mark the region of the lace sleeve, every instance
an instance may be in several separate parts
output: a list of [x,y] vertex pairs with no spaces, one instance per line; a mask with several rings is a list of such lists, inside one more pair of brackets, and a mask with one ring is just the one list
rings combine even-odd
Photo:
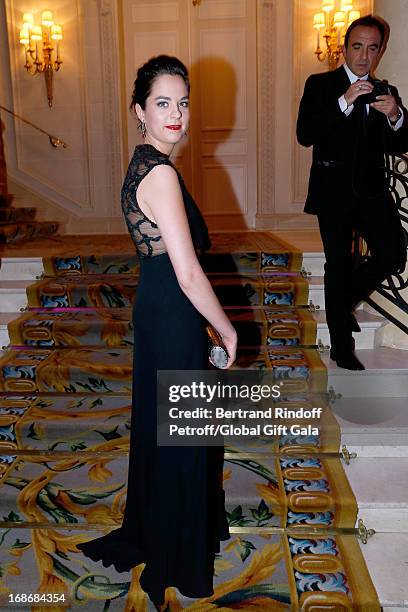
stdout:
[[166,252],[164,242],[160,234],[158,226],[143,213],[137,201],[137,190],[140,183],[145,176],[155,167],[161,164],[172,165],[168,157],[149,145],[143,145],[136,148],[134,155],[129,165],[128,170],[123,185],[121,195],[121,200],[122,208],[127,226],[138,253],[140,257],[150,257],[159,255]]

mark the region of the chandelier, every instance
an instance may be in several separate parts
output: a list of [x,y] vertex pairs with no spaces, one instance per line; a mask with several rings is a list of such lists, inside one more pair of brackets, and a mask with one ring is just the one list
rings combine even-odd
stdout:
[[[54,23],[52,12],[48,10],[42,11],[41,25],[35,25],[33,13],[25,13],[23,16],[23,25],[20,31],[20,43],[25,47],[25,62],[24,66],[30,75],[44,74],[47,94],[48,104],[51,108],[53,97],[53,72],[59,70],[62,63],[60,55],[60,42],[62,39],[62,26]],[[55,48],[56,58],[54,54],[54,40],[56,49]]]
[[[315,53],[318,60],[322,62],[328,60],[329,69],[332,70],[336,68],[341,54],[345,32],[351,23],[360,17],[360,11],[353,8],[353,4],[351,0],[340,0],[339,10],[335,10],[335,0],[322,0],[321,12],[314,14],[313,26],[317,31],[317,41]],[[325,38],[325,49],[320,48],[321,38]]]

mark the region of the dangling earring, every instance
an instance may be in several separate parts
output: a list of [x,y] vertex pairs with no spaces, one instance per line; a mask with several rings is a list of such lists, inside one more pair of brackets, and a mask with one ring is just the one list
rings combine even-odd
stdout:
[[141,121],[140,120],[139,127],[139,128],[141,132],[143,139],[146,135],[146,127],[145,122]]
[[187,128],[184,133],[183,136],[186,137],[188,136],[189,132],[189,128]]

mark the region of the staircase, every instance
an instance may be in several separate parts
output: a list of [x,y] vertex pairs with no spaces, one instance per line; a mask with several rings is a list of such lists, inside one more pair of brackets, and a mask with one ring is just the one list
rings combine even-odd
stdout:
[[[37,214],[36,208],[32,206],[33,197],[30,193],[26,193],[24,197],[19,196],[15,196],[10,193],[8,186],[8,179],[3,136],[4,126],[0,116],[0,249],[5,245],[12,245],[37,238],[45,238],[56,234],[59,224],[55,222],[44,220],[40,221],[36,218]],[[48,135],[50,142],[53,146],[66,146],[66,144],[32,123],[21,117],[2,105],[1,109],[42,133]],[[19,201],[20,206],[12,206],[13,201]]]
[[[385,323],[384,319],[360,308],[356,316],[363,332],[355,335],[357,352],[367,369],[363,372],[356,373],[339,369],[328,357],[328,352],[322,354],[328,371],[328,386],[332,388],[332,408],[341,426],[342,444],[347,445],[349,453],[358,453],[346,467],[346,473],[358,502],[359,514],[367,526],[376,530],[377,534],[361,547],[382,605],[386,612],[394,612],[408,607],[407,566],[408,530],[408,407],[406,399],[408,394],[408,352],[377,346],[381,328]],[[44,271],[42,259],[38,257],[24,258],[2,258],[0,272],[0,346],[6,346],[10,340],[9,323],[17,318],[27,303],[27,290]],[[304,253],[303,264],[309,285],[309,298],[318,309],[313,314],[317,328],[317,338],[323,347],[330,344],[324,311],[323,274],[324,259],[321,253]],[[123,326],[129,324],[125,310],[128,305],[124,304],[122,313],[117,312],[116,323]],[[58,422],[50,422],[48,435],[58,440]],[[49,289],[46,299],[56,299]],[[119,401],[117,409],[123,411],[123,406]],[[303,326],[304,331],[310,323],[306,321]],[[38,303],[39,308],[47,305]],[[33,433],[33,443],[37,436]]]
[[37,209],[31,206],[13,207],[12,205],[13,195],[7,198],[3,198],[0,202],[0,245],[8,245],[22,242],[28,240],[54,235],[58,229],[58,223],[47,221],[40,221],[36,220]]
[[[342,443],[346,445],[349,452],[358,454],[346,468],[347,476],[358,501],[359,515],[368,527],[375,529],[376,535],[361,547],[382,605],[385,612],[396,612],[408,608],[408,465],[408,351],[383,347],[379,345],[382,327],[387,323],[386,319],[376,314],[367,306],[361,305],[355,314],[362,331],[354,334],[357,356],[366,367],[365,371],[357,373],[338,368],[325,351],[323,360],[328,369],[328,386],[332,388],[334,400],[332,407],[342,431]],[[304,253],[303,266],[310,284],[309,298],[318,309],[314,314],[317,322],[317,337],[323,345],[329,345],[329,338],[324,309],[324,253]]]

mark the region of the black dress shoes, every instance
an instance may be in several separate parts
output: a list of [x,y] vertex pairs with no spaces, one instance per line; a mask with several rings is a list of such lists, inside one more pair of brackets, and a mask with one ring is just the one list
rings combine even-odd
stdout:
[[365,366],[361,363],[357,357],[354,352],[354,346],[352,349],[351,346],[349,350],[342,350],[330,349],[330,358],[337,363],[338,367],[355,371],[360,370],[365,370]]

